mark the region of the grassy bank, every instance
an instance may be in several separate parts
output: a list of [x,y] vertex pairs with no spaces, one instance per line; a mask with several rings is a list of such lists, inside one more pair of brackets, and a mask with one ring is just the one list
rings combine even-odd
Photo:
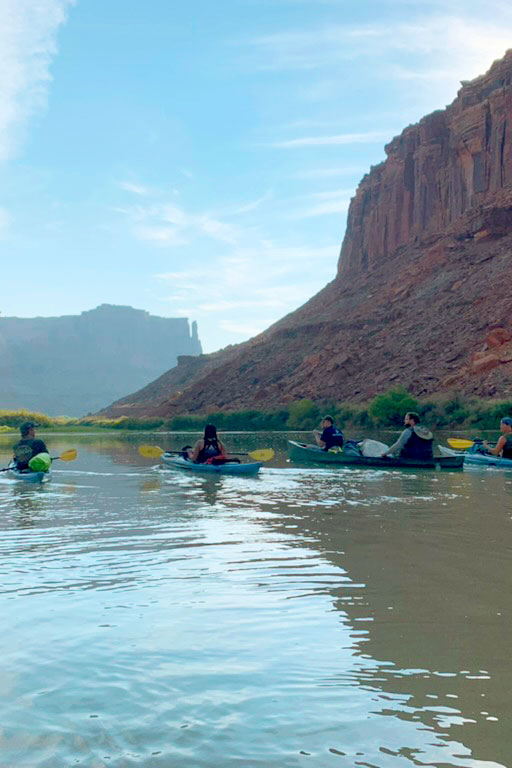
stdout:
[[443,399],[419,400],[404,390],[395,389],[375,397],[367,404],[320,402],[305,399],[291,403],[285,408],[270,411],[248,410],[226,412],[221,411],[204,414],[175,416],[170,419],[139,419],[124,417],[113,419],[50,417],[45,414],[23,410],[16,411],[0,410],[0,433],[15,432],[23,421],[32,420],[37,422],[44,431],[140,430],[201,431],[207,422],[214,423],[218,429],[231,431],[308,430],[317,426],[322,415],[327,413],[333,416],[339,426],[349,429],[399,428],[402,423],[404,413],[409,410],[417,411],[424,422],[434,429],[484,430],[497,428],[501,417],[512,414],[512,401],[465,399],[455,397]]

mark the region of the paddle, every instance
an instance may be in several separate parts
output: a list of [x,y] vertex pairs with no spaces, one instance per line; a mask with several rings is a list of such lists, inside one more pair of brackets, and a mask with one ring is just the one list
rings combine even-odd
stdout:
[[[55,456],[51,457],[53,462],[58,459],[67,462],[72,461],[77,458],[77,449],[70,449],[65,451],[59,456]],[[8,471],[12,468],[10,467],[0,469],[0,472],[4,472]]]
[[56,456],[52,457],[52,461],[59,459],[66,462],[74,461],[77,457],[77,449],[70,449],[63,452],[60,456]]
[[448,438],[447,441],[450,446],[451,447],[457,450],[465,450],[473,446],[477,441],[473,440],[458,438]]
[[474,445],[474,441],[467,439],[451,438],[447,438],[447,442],[449,446],[457,450],[465,450],[470,447]]
[[[160,447],[146,444],[139,446],[139,453],[146,458],[160,458],[163,453],[183,455],[183,451],[166,451]],[[229,452],[229,455],[246,455],[257,461],[268,461],[272,459],[274,455],[274,449],[260,449],[250,452]]]

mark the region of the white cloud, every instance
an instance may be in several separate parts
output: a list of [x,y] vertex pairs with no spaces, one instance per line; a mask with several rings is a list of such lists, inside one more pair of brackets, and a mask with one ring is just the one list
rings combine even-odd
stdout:
[[134,228],[134,234],[138,239],[152,242],[156,244],[175,247],[176,246],[186,245],[189,242],[179,234],[179,230],[171,227],[159,226],[140,226]]
[[317,146],[328,146],[357,144],[378,143],[389,140],[393,135],[391,131],[369,131],[371,132],[341,134],[328,136],[312,136],[286,140],[272,143],[272,147],[290,149]]
[[132,182],[128,181],[118,181],[118,186],[125,191],[129,192],[138,196],[145,197],[149,195],[151,191],[148,187]]
[[373,67],[373,77],[381,81],[397,75],[430,83],[437,91],[441,106],[453,97],[461,79],[469,79],[485,72],[493,61],[502,56],[512,43],[512,10],[509,5],[500,2],[465,4],[451,2],[451,12],[445,12],[440,5],[431,2],[430,15],[426,4],[422,15],[407,23],[370,23],[365,25],[335,24],[303,30],[287,30],[274,34],[254,38],[246,47],[254,70],[318,70],[327,81],[319,80],[309,87],[328,98],[332,98],[332,85],[343,81],[343,77],[352,76],[354,61],[361,70],[369,71]]
[[[195,307],[188,312],[202,323],[215,324],[225,330],[233,329],[233,333],[242,333],[242,327],[255,333],[267,327],[288,312],[302,304],[333,277],[339,249],[338,242],[329,247],[284,246],[268,241],[262,241],[251,247],[236,248],[226,255],[217,257],[211,262],[155,275],[156,279],[172,288],[172,292],[166,297],[174,308],[184,304]],[[242,322],[236,321],[238,316],[242,318]]]
[[354,175],[362,175],[367,172],[367,168],[352,166],[345,166],[344,167],[316,168],[299,171],[295,174],[295,178],[304,179],[310,179],[335,178]]
[[15,151],[20,132],[29,117],[46,106],[47,92],[51,80],[50,69],[51,60],[56,53],[56,37],[58,29],[65,20],[68,9],[74,0],[0,0],[0,161],[5,161]]
[[181,246],[202,238],[235,246],[239,239],[239,234],[237,228],[210,212],[192,213],[173,203],[161,202],[144,206],[140,204],[132,207],[114,209],[130,220],[133,235],[138,239],[169,247]]
[[340,215],[347,212],[350,204],[350,198],[344,197],[338,198],[318,204],[304,210],[297,217],[306,218],[310,218],[328,215]]

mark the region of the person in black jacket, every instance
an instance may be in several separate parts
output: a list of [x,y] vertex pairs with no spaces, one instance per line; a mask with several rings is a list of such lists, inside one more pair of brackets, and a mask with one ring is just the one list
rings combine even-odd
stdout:
[[322,431],[318,430],[314,430],[314,435],[317,445],[324,450],[327,451],[332,447],[337,446],[342,447],[344,440],[343,432],[334,425],[334,419],[330,416],[324,416],[321,423]]
[[43,441],[35,437],[35,430],[38,424],[32,421],[26,421],[20,425],[21,440],[13,446],[13,452],[16,468],[21,471],[28,469],[28,463],[33,457],[40,453],[48,453],[46,445]]
[[386,457],[392,454],[401,458],[428,460],[433,458],[433,436],[431,432],[421,424],[419,415],[415,412],[409,412],[405,414],[404,423],[405,428],[399,437],[381,456]]

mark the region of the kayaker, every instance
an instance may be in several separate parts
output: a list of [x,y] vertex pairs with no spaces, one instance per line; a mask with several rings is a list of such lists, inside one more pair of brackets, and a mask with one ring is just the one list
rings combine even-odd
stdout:
[[19,427],[21,435],[21,439],[13,447],[13,451],[14,461],[18,470],[22,471],[29,468],[28,464],[31,459],[38,454],[43,453],[48,453],[47,447],[43,441],[35,437],[35,429],[39,426],[36,422],[30,421],[25,421]]
[[486,440],[482,441],[487,453],[507,459],[512,459],[512,417],[503,417],[500,422],[500,431],[503,433],[500,437],[495,447],[493,448],[489,446]]
[[313,432],[317,445],[324,450],[327,451],[332,447],[337,446],[342,447],[344,440],[343,432],[334,425],[334,420],[331,416],[327,415],[322,418],[321,425],[322,431],[316,430]]
[[206,463],[208,460],[216,458],[226,458],[226,451],[224,446],[218,437],[216,427],[212,424],[207,424],[205,428],[203,438],[198,440],[192,449],[188,449],[188,458],[197,463]]
[[420,416],[415,412],[407,412],[404,417],[404,424],[405,428],[399,437],[382,455],[383,458],[392,455],[402,458],[425,460],[433,459],[433,435],[427,428],[420,424]]

